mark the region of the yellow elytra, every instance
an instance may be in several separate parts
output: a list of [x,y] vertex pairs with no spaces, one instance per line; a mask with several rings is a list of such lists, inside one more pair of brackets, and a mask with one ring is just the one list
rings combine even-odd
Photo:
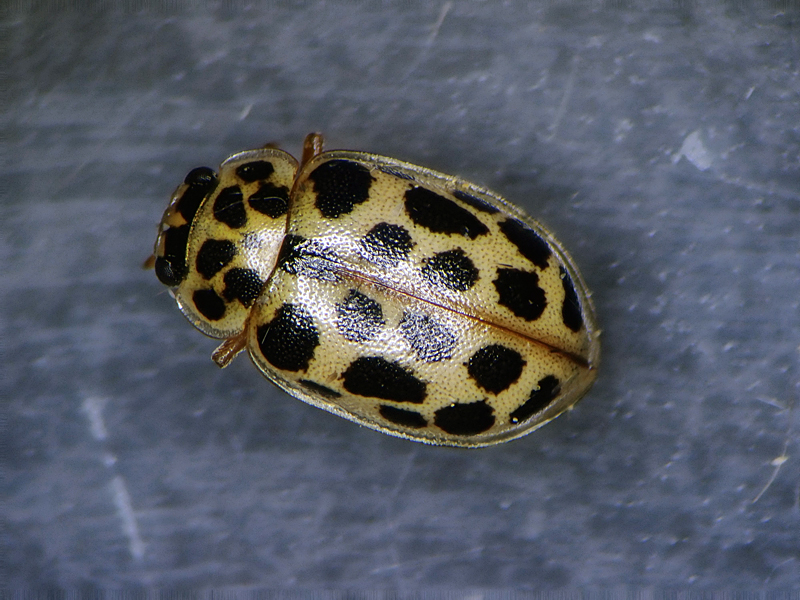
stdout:
[[301,163],[280,149],[264,148],[235,154],[222,163],[219,175],[204,167],[192,171],[176,191],[160,223],[154,262],[158,279],[171,288],[182,312],[203,333],[224,340],[213,357],[223,367],[244,347],[264,376],[297,398],[378,431],[416,441],[462,447],[483,447],[523,436],[572,407],[592,387],[600,360],[599,332],[590,295],[571,257],[550,232],[497,194],[458,178],[384,156],[341,150],[323,152],[321,134],[307,136]]

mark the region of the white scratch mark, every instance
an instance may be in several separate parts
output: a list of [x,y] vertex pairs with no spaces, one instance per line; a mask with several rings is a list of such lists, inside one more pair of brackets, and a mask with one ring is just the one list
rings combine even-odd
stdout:
[[120,118],[114,122],[109,123],[107,135],[102,138],[99,143],[92,147],[92,152],[87,154],[84,159],[77,164],[73,171],[59,182],[60,186],[54,194],[58,196],[58,191],[63,189],[74,181],[78,175],[86,166],[95,161],[106,159],[106,146],[113,141],[117,140],[121,137],[119,133],[134,120],[145,107],[150,105],[147,100],[151,99],[157,91],[153,90],[143,98],[139,98],[126,102],[127,108],[120,111]]
[[387,572],[404,568],[409,569],[418,569],[423,565],[431,566],[440,563],[447,563],[451,562],[455,559],[466,558],[476,555],[484,554],[486,546],[477,546],[461,552],[453,553],[444,553],[428,555],[421,559],[414,559],[383,566],[373,569],[370,573],[374,575],[379,575]]
[[633,129],[633,125],[630,119],[626,118],[619,121],[615,127],[614,132],[614,141],[618,143],[624,140],[628,133]]
[[423,61],[434,42],[447,15],[453,6],[453,2],[449,0],[442,5],[442,7],[435,23],[433,24],[431,32],[427,39],[422,45],[422,49],[416,60],[412,63],[403,79],[410,77],[411,75]]
[[130,496],[122,476],[115,476],[112,483],[115,504],[122,522],[123,530],[129,541],[129,550],[134,559],[138,560],[143,557],[145,546],[139,534]]
[[736,177],[730,177],[724,174],[719,174],[718,179],[724,183],[759,193],[771,195],[778,195],[793,199],[799,199],[800,195],[797,191],[792,189],[782,188],[775,186],[770,183],[766,185]]
[[572,60],[570,71],[562,98],[556,113],[555,119],[549,128],[551,134],[546,139],[546,141],[551,141],[556,137],[557,130],[564,115],[570,98],[572,94],[576,77],[577,67],[579,60],[579,56],[575,55]]
[[448,1],[443,5],[438,17],[432,29],[432,31],[425,45],[428,47],[432,46],[433,43],[438,34],[444,20],[449,11],[452,9],[453,3],[452,1]]
[[[398,526],[396,516],[398,512],[396,505],[399,496],[403,486],[408,477],[417,454],[416,447],[408,454],[408,459],[402,469],[397,479],[395,486],[388,495],[387,500],[387,519],[392,541],[397,539],[396,533]],[[397,544],[393,542],[389,548],[390,560],[392,565],[401,565]],[[398,569],[395,573],[397,578],[401,575]]]
[[657,44],[661,44],[661,37],[657,34],[651,31],[649,31],[644,33],[643,38],[646,41],[651,42]]
[[776,478],[779,471],[782,466],[789,458],[789,457],[786,453],[788,446],[788,438],[785,442],[781,455],[772,460],[770,464],[775,468],[771,476],[764,487],[752,501],[752,505],[757,502],[772,484]]
[[253,103],[249,103],[248,105],[244,107],[239,116],[239,121],[242,121],[247,118],[253,107]]
[[89,420],[91,434],[97,440],[102,441],[107,438],[107,431],[102,416],[102,412],[108,401],[106,398],[88,397],[82,402],[82,410],[87,416]]
[[772,577],[778,569],[789,563],[794,561],[796,557],[791,557],[781,562],[773,568],[769,575],[765,580],[764,583],[767,584],[769,583]]
[[770,397],[765,397],[759,396],[754,399],[761,402],[762,402],[775,407],[782,410],[786,410],[786,406],[780,403],[777,399]]
[[696,167],[700,170],[704,171],[711,167],[712,161],[709,153],[703,144],[699,130],[695,130],[686,137],[680,149],[672,158],[673,164],[676,164],[683,155]]
[[756,87],[757,86],[751,86],[747,91],[744,97],[745,100],[748,100],[751,96],[754,91],[755,91]]

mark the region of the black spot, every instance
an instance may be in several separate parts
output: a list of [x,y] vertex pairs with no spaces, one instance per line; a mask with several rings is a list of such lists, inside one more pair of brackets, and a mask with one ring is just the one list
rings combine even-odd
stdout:
[[490,214],[494,214],[500,211],[498,208],[488,203],[487,201],[460,190],[454,190],[452,193],[457,199],[478,210]]
[[261,353],[270,364],[279,369],[289,371],[299,371],[307,369],[314,355],[315,348],[319,345],[319,334],[311,316],[306,310],[296,305],[285,303],[278,310],[273,320],[257,328],[257,339]]
[[156,276],[164,284],[171,287],[177,286],[186,276],[188,269],[186,262],[187,247],[190,225],[186,224],[179,227],[171,227],[162,233],[164,249],[162,256],[157,257],[155,265]]
[[249,205],[255,210],[272,218],[277,218],[287,213],[289,204],[289,190],[284,186],[278,186],[267,182],[260,184],[259,189],[248,198]]
[[234,229],[243,227],[246,223],[247,217],[243,201],[243,195],[239,186],[231,186],[222,190],[214,201],[213,212],[215,218],[219,221]]
[[191,223],[201,203],[205,197],[215,189],[218,182],[217,175],[213,170],[207,167],[201,167],[191,170],[183,182],[189,186],[178,201],[176,207],[177,211],[182,215],[187,222]]
[[243,306],[250,307],[260,294],[263,286],[263,282],[255,270],[244,268],[233,268],[224,274],[223,280],[225,285],[223,293],[224,298],[229,302],[235,300],[239,300]]
[[542,314],[547,303],[544,291],[538,285],[538,274],[515,269],[501,268],[498,272],[498,277],[493,283],[499,295],[499,303],[508,308],[517,316],[529,321],[537,320]]
[[317,194],[315,204],[318,210],[327,218],[337,218],[343,214],[349,214],[356,205],[364,202],[368,199],[370,187],[374,180],[367,167],[349,160],[340,159],[326,162],[315,169],[309,176],[314,185],[314,190]]
[[562,306],[562,318],[565,325],[570,329],[575,332],[579,331],[583,324],[582,312],[578,298],[571,278],[564,268],[560,266],[560,271],[563,287],[565,294],[564,302]]
[[557,397],[560,392],[560,382],[555,376],[549,375],[538,381],[538,389],[532,390],[528,399],[525,403],[510,414],[510,419],[512,423],[516,424],[529,418],[533,415],[543,410]]
[[210,167],[197,167],[189,172],[184,179],[184,183],[190,186],[209,187],[215,184],[217,180],[217,175]]
[[304,237],[292,234],[287,234],[284,238],[278,254],[277,262],[277,266],[292,274],[296,274],[297,264],[302,259],[302,249],[301,245],[308,241]]
[[405,195],[405,205],[406,211],[413,222],[435,233],[459,234],[472,239],[489,232],[488,228],[474,215],[451,200],[422,187],[415,187],[408,190]]
[[435,254],[432,258],[425,259],[422,269],[423,276],[430,284],[458,291],[466,291],[474,285],[478,278],[479,271],[461,248]]
[[186,274],[186,266],[177,264],[165,257],[157,257],[154,265],[156,274],[159,280],[165,285],[172,287],[176,286],[182,281]]
[[491,428],[495,422],[494,409],[487,404],[485,400],[466,404],[458,403],[440,409],[435,412],[434,424],[447,433],[464,436],[475,435],[483,432]]
[[284,237],[277,261],[278,267],[288,273],[325,281],[334,282],[339,281],[339,277],[335,270],[339,262],[338,258],[332,250],[321,245],[316,240],[310,240],[294,234],[289,234]]
[[548,260],[552,252],[548,243],[535,232],[520,221],[515,219],[509,219],[500,223],[500,229],[505,235],[518,249],[521,254],[542,270],[548,267]]
[[399,325],[402,335],[415,351],[419,359],[428,362],[436,362],[451,357],[456,344],[456,336],[448,329],[427,315],[411,313],[404,313]]
[[424,402],[426,395],[426,383],[416,378],[413,373],[396,363],[390,362],[380,357],[362,357],[355,360],[342,375],[344,382],[344,388],[351,393],[362,396],[379,398],[399,402],[406,402],[420,404]]
[[236,247],[233,242],[226,240],[218,240],[210,239],[205,241],[198,252],[196,259],[196,269],[204,279],[209,280],[223,268],[229,264],[236,254]]
[[235,170],[237,176],[245,182],[250,183],[260,180],[268,180],[274,171],[273,165],[267,161],[260,160],[258,161],[254,161],[240,165]]
[[382,172],[395,177],[406,180],[414,180],[413,176],[398,169],[393,168],[389,167],[379,167],[379,170]]
[[219,297],[215,291],[211,289],[201,289],[194,292],[192,298],[194,304],[199,313],[207,319],[211,321],[216,321],[220,319],[224,316],[226,309],[225,303],[223,299]]
[[427,426],[427,422],[424,416],[417,412],[398,408],[388,405],[380,405],[379,412],[382,417],[395,424],[406,427],[418,429]]
[[342,304],[336,304],[337,318],[336,322],[339,332],[347,339],[354,342],[363,342],[375,337],[385,323],[381,306],[378,302],[355,290],[350,290],[349,294]]
[[313,393],[318,394],[329,399],[333,399],[341,397],[341,393],[313,381],[305,379],[301,379],[299,383]]
[[405,260],[413,246],[415,245],[408,231],[403,226],[383,222],[374,226],[361,241],[361,246],[365,251],[366,257],[373,262],[389,267],[394,266],[401,260]]
[[495,395],[507,389],[518,380],[526,363],[517,351],[498,344],[493,344],[484,347],[477,351],[469,360],[467,364],[468,372],[480,387]]

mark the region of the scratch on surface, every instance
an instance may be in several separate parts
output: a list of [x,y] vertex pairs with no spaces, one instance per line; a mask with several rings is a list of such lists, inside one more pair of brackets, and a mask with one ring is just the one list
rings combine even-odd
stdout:
[[88,417],[90,424],[90,432],[95,439],[101,441],[106,439],[107,433],[103,419],[102,412],[107,402],[107,398],[91,397],[87,397],[82,404],[82,410]]
[[383,566],[374,569],[369,573],[376,575],[405,567],[418,567],[426,565],[429,566],[438,564],[458,558],[464,558],[484,553],[486,550],[486,546],[477,546],[461,552],[436,554],[426,556],[422,558],[415,559]]
[[86,155],[83,160],[79,161],[71,173],[61,180],[58,191],[62,190],[72,183],[86,166],[100,159],[107,159],[108,152],[105,147],[113,141],[118,141],[121,137],[120,132],[126,127],[149,105],[149,101],[155,96],[156,91],[154,90],[143,97],[139,97],[134,101],[127,101],[120,113],[120,118],[109,121],[108,134],[92,147],[92,152]]
[[796,557],[791,557],[781,562],[773,568],[769,575],[764,582],[765,584],[769,583],[772,577],[778,569],[787,564],[794,561]]
[[[122,530],[128,541],[129,550],[133,558],[137,560],[141,559],[144,555],[145,544],[140,537],[130,495],[124,480],[120,475],[114,475],[111,484],[113,495],[113,500],[122,523]],[[108,398],[89,396],[83,400],[81,409],[86,415],[89,421],[90,431],[93,438],[101,442],[105,441],[108,436],[102,413],[108,402]],[[106,467],[112,469],[116,463],[116,457],[111,453],[106,451],[102,453],[103,463]]]
[[555,138],[559,126],[564,116],[571,96],[573,91],[574,87],[579,59],[579,55],[576,54],[571,61],[571,68],[560,103],[555,116],[554,122],[550,125],[549,129],[551,133],[545,140],[549,142]]
[[428,39],[425,44],[426,48],[431,47],[433,43],[438,34],[442,24],[448,12],[452,9],[453,3],[452,1],[448,1],[443,5],[441,9],[438,17],[432,29],[432,31]]
[[773,472],[769,479],[763,488],[751,502],[753,504],[759,500],[775,480],[781,467],[790,457],[786,454],[788,447],[789,440],[787,437],[781,455],[772,460],[770,464],[775,467]]
[[795,487],[795,489],[794,508],[795,512],[800,512],[800,480]]
[[114,501],[123,525],[123,530],[128,538],[129,542],[129,550],[132,556],[138,560],[142,558],[144,554],[144,544],[139,534],[136,520],[132,506],[131,498],[124,481],[122,477],[117,474],[112,481],[112,485],[114,496]]
[[759,397],[755,397],[755,401],[756,400],[764,403],[782,410],[786,410],[786,406],[782,405],[776,398],[757,396]]
[[[398,513],[396,509],[396,501],[400,494],[402,487],[410,472],[414,461],[416,457],[416,447],[410,451],[408,458],[399,475],[395,485],[388,497],[386,506],[387,510],[387,520],[392,540],[396,540],[397,521],[395,517]],[[400,561],[396,543],[390,543],[390,558],[393,565],[399,565]]]
[[[700,130],[694,130],[685,138],[680,149],[671,156],[672,163],[677,164],[683,156],[692,164],[702,172],[714,167],[712,155],[703,143]],[[800,198],[797,190],[778,186],[771,183],[765,184],[748,180],[738,176],[730,176],[724,173],[719,169],[714,169],[713,172],[717,179],[723,183],[741,188],[750,191],[770,195],[776,195],[792,199]],[[739,147],[735,145],[730,151]],[[727,156],[723,153],[723,159]]]
[[436,21],[433,25],[431,32],[426,40],[422,45],[422,49],[419,54],[416,60],[414,60],[403,79],[405,79],[411,76],[411,75],[423,61],[438,35],[442,25],[447,15],[453,6],[453,2],[449,0],[443,4]]
[[238,120],[241,121],[245,120],[251,111],[253,107],[253,103],[248,103],[244,108],[239,115]]
[[746,180],[739,177],[730,177],[724,174],[720,174],[717,178],[724,183],[745,189],[749,191],[753,191],[769,195],[773,194],[792,199],[800,199],[800,194],[795,190],[787,189],[768,184],[766,185]]

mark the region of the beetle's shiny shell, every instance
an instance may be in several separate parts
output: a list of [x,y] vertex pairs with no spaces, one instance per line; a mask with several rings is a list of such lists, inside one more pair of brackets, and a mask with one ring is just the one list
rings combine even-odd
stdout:
[[267,148],[236,154],[223,163],[218,177],[208,168],[195,169],[179,187],[162,220],[155,251],[157,276],[172,289],[182,311],[196,327],[211,337],[225,338],[230,349],[245,346],[262,374],[297,398],[376,430],[424,443],[468,447],[486,446],[525,435],[572,406],[589,390],[596,376],[599,359],[599,333],[590,296],[573,261],[549,231],[496,194],[463,180],[390,158],[361,152],[333,151],[309,154],[302,165],[284,151]]

